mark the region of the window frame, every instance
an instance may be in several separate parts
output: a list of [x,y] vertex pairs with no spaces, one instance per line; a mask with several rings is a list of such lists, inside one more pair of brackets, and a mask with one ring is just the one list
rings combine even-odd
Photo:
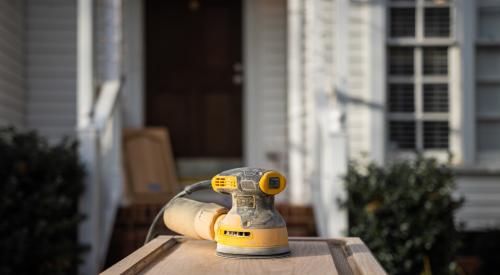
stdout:
[[[388,2],[386,16],[387,23],[386,34],[386,49],[388,56],[387,60],[389,60],[390,47],[409,47],[413,49],[414,57],[414,72],[413,76],[391,76],[389,68],[386,71],[386,94],[388,99],[390,84],[413,84],[415,111],[412,113],[400,113],[390,112],[388,107],[386,112],[387,130],[388,135],[386,139],[389,157],[401,157],[405,158],[414,156],[416,151],[422,153],[426,156],[446,160],[455,147],[452,144],[451,138],[452,130],[452,117],[459,106],[455,106],[460,92],[456,90],[457,85],[453,67],[458,61],[456,55],[452,53],[452,48],[457,47],[456,8],[455,1],[451,0],[443,4],[431,3],[424,0],[406,1],[400,1],[396,2],[389,0]],[[424,16],[426,8],[444,8],[450,8],[450,18],[449,37],[425,37],[425,20]],[[415,121],[416,126],[415,133],[415,149],[393,149],[390,145],[391,140],[389,128],[391,121],[411,121]],[[415,8],[415,37],[391,37],[391,8]],[[449,126],[449,137],[448,148],[436,149],[424,149],[424,136],[423,129],[424,121],[447,121]],[[447,61],[448,71],[446,76],[428,75],[424,75],[423,70],[423,52],[426,47],[447,47]],[[424,112],[424,84],[446,84],[448,88],[448,112]]]

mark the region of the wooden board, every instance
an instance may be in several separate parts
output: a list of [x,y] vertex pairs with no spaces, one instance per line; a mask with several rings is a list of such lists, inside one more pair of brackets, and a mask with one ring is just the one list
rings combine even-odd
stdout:
[[124,129],[124,136],[123,148],[124,156],[124,167],[127,175],[126,192],[127,199],[133,203],[164,203],[181,190],[177,179],[173,155],[169,135],[166,128],[146,128],[144,129]]
[[215,256],[215,242],[202,240],[194,240],[179,236],[160,236],[100,274],[106,275],[125,274],[144,274],[148,275],[163,274],[201,274],[205,275],[216,274],[327,274],[350,275],[371,275],[386,274],[369,250],[359,238],[322,239],[318,238],[290,238],[290,247],[292,252],[290,257],[273,259],[228,259]]

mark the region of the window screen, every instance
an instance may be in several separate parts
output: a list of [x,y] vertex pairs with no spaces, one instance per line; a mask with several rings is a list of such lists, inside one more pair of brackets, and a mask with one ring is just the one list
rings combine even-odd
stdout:
[[[455,1],[447,0],[420,0],[416,1],[400,0],[390,0],[387,17],[388,23],[388,37],[393,38],[407,38],[405,39],[387,39],[387,82],[388,138],[392,149],[399,151],[415,150],[420,151],[431,150],[440,152],[449,148],[449,123],[450,99],[451,95],[449,84],[449,47],[454,46],[452,23],[453,19],[452,12]],[[499,66],[495,66],[478,61],[477,72],[488,71],[491,76],[498,71]],[[489,63],[500,64],[496,59],[488,58]],[[481,50],[478,60],[487,55]]]
[[390,84],[389,87],[389,108],[390,112],[404,112],[402,113],[410,112],[414,112],[414,84]]
[[447,121],[424,121],[423,125],[424,147],[426,149],[444,149],[448,148],[449,142],[449,126]]
[[424,75],[448,75],[448,51],[446,47],[429,47],[423,49],[423,71]]
[[396,76],[409,76],[413,75],[414,71],[414,61],[413,48],[409,47],[390,47],[389,50],[389,74]]
[[415,37],[415,8],[391,8],[390,13],[390,37]]
[[426,8],[424,14],[424,31],[426,37],[450,37],[450,8],[446,7],[444,8]]
[[389,125],[389,134],[391,145],[394,149],[415,149],[415,121],[391,121]]
[[424,112],[448,112],[449,108],[448,91],[448,84],[425,84],[423,90],[424,93],[423,98],[423,102]]

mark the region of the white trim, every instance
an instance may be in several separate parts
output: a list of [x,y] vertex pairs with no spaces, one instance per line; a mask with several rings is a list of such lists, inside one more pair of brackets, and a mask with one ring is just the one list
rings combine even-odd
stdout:
[[[424,137],[423,130],[423,87],[422,83],[423,67],[423,49],[420,47],[416,47],[414,50],[414,74],[415,78],[414,87],[415,111],[414,111],[416,119],[415,118],[416,127],[415,134],[416,146],[417,150],[421,150],[424,148],[423,135]],[[419,26],[420,24],[419,19],[417,21]],[[416,13],[419,14],[419,12]]]
[[144,106],[145,95],[144,74],[144,65],[145,61],[144,50],[144,12],[143,10],[144,0],[124,0],[123,6],[124,8],[124,18],[123,23],[124,30],[123,34],[124,44],[124,71],[126,76],[126,80],[123,87],[123,96],[124,104],[122,105],[124,114],[124,126],[131,127],[139,128],[144,126],[145,109]]
[[461,125],[461,133],[460,138],[456,140],[462,150],[462,164],[467,167],[475,165],[476,159],[476,112],[475,108],[476,94],[475,62],[476,16],[476,1],[464,0],[457,1],[456,15],[457,36],[458,40],[461,45],[460,56],[460,78],[459,87],[460,94],[458,102],[461,104],[456,108],[460,110],[459,118]]
[[302,35],[301,20],[301,9],[300,0],[288,0],[287,13],[287,85],[287,107],[288,129],[288,148],[289,170],[288,177],[292,185],[289,185],[290,202],[295,204],[302,203],[304,190],[305,186],[302,181],[304,177],[304,171],[303,162],[304,156],[303,123],[303,104],[302,99],[301,54]]
[[250,0],[243,0],[242,7],[242,31],[243,37],[242,41],[243,51],[243,55],[242,59],[244,70],[243,68],[244,77],[242,94],[243,102],[243,142],[244,146],[243,151],[243,157],[245,165],[253,165],[259,162],[259,149],[262,148],[261,138],[257,130],[259,122],[258,110],[259,106],[258,97],[255,93],[257,92],[258,83],[256,78],[257,62],[256,58],[258,55],[256,44],[256,32],[257,28],[255,18],[257,13],[256,8],[256,1]]
[[82,214],[86,215],[86,220],[82,221],[79,226],[79,230],[78,239],[80,243],[88,245],[92,248],[87,254],[83,262],[79,267],[79,273],[84,274],[97,274],[99,265],[99,256],[97,247],[99,247],[99,216],[94,213],[99,213],[100,209],[99,201],[100,193],[99,186],[97,185],[99,176],[95,172],[99,164],[94,160],[98,160],[97,154],[98,150],[96,141],[96,133],[95,129],[91,127],[91,114],[94,97],[94,81],[93,25],[93,5],[94,1],[88,0],[79,0],[77,7],[77,125],[80,144],[79,149],[79,154],[82,162],[87,165],[86,186],[80,201],[79,209]]
[[249,166],[257,166],[287,172],[286,125],[286,22],[286,1],[246,0],[243,4],[243,53],[245,80],[243,85],[244,111],[243,115],[244,133],[244,156],[245,164]]
[[94,97],[94,83],[93,79],[94,75],[94,66],[93,23],[93,0],[78,0],[77,13],[77,95],[77,123],[79,129],[89,125]]
[[373,5],[369,7],[369,12],[370,24],[368,24],[369,44],[369,66],[368,70],[369,74],[370,100],[373,106],[369,109],[370,129],[370,148],[372,160],[380,164],[384,163],[386,159],[386,147],[387,143],[386,124],[386,112],[385,108],[386,102],[386,76],[386,42],[387,26],[386,22],[387,14],[387,10],[384,3],[380,5]]

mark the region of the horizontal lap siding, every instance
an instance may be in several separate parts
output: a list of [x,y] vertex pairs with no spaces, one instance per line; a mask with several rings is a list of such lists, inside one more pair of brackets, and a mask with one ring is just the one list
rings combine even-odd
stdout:
[[74,136],[76,124],[76,9],[76,0],[27,0],[26,5],[26,50],[27,110],[27,126],[35,129],[54,142],[65,136]]
[[498,228],[500,225],[500,195],[500,176],[457,176],[458,194],[464,198],[465,202],[461,209],[458,212],[457,219],[460,223],[464,223],[466,230],[472,230],[488,228]]
[[341,96],[346,102],[346,128],[348,139],[348,147],[349,157],[356,159],[361,158],[363,154],[369,153],[370,145],[369,128],[370,130],[369,106],[370,90],[367,84],[369,76],[367,69],[368,58],[367,54],[368,50],[368,27],[366,21],[366,16],[369,5],[357,4],[351,4],[349,10],[349,60],[348,89],[347,94]]
[[269,1],[259,0],[251,4],[255,7],[252,20],[254,29],[248,45],[253,48],[255,55],[253,75],[248,75],[247,81],[254,81],[254,89],[245,91],[250,94],[248,98],[254,98],[257,117],[255,127],[248,131],[257,131],[259,139],[257,148],[258,152],[252,152],[253,159],[249,160],[251,164],[282,170],[286,169],[286,139],[286,107],[286,0],[277,0]]
[[24,40],[23,1],[13,0],[0,0],[0,126],[11,125],[18,127],[24,127],[24,122],[25,99],[24,90]]

